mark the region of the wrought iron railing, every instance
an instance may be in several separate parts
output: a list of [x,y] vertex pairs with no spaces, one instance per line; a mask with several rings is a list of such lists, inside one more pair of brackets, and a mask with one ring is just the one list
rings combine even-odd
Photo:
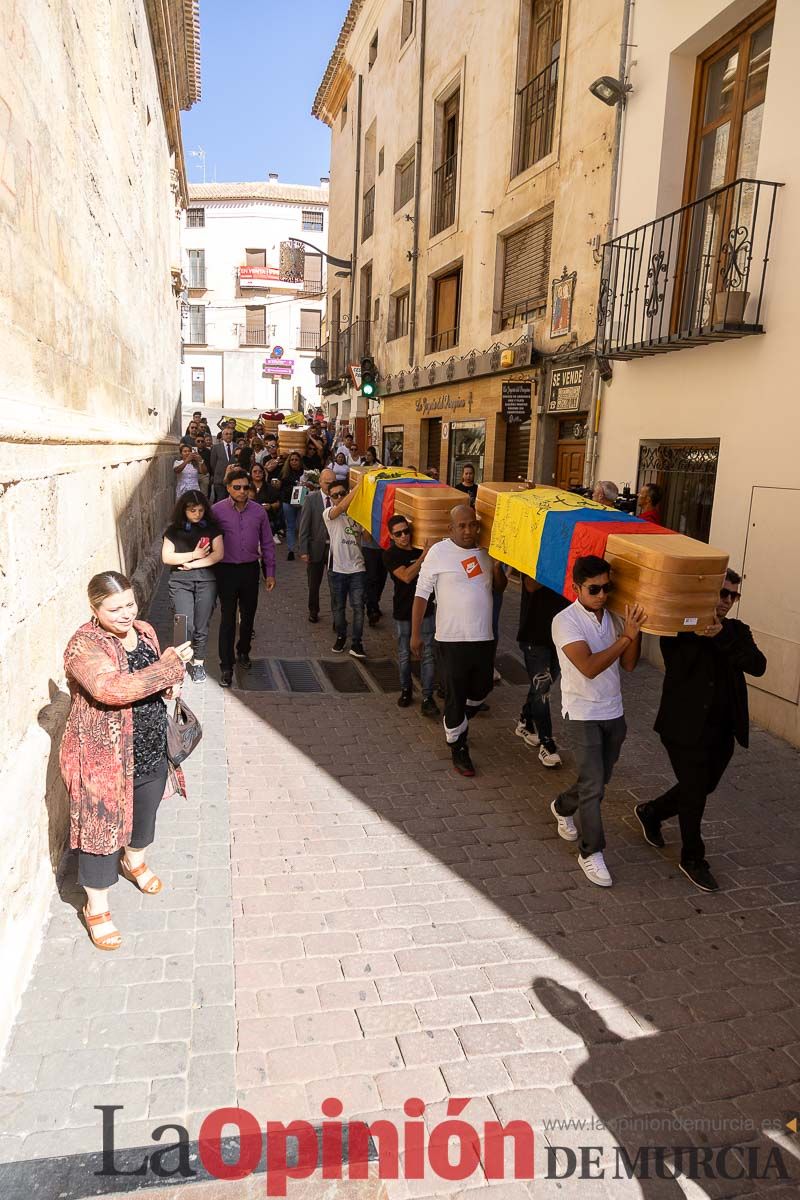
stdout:
[[240,328],[239,335],[239,342],[240,346],[266,346],[268,341],[266,328],[254,329]]
[[303,350],[318,350],[320,341],[320,335],[319,331],[298,330],[296,334],[296,348]]
[[300,286],[304,295],[313,295],[317,296],[322,294],[323,290],[323,281],[320,279],[313,279],[305,278]]
[[777,191],[781,184],[740,178],[670,213],[611,240],[604,246],[597,320],[597,351],[602,357],[624,359],[763,332],[762,305]]
[[374,185],[364,194],[363,200],[362,223],[362,242],[372,236],[374,228],[375,196],[375,189]]
[[455,217],[456,204],[457,152],[448,158],[434,171],[433,180],[431,226],[431,236],[435,235],[453,224]]
[[557,57],[517,92],[515,114],[515,147],[513,176],[518,175],[552,152],[554,134],[559,61]]
[[430,335],[427,339],[427,354],[436,353],[448,350],[456,346],[458,342],[459,334],[459,330],[456,326],[455,328],[436,332]]

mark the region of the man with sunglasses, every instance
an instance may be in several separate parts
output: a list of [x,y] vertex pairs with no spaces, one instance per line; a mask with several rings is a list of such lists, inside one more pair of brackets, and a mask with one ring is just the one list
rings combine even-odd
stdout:
[[[406,517],[395,515],[388,520],[388,529],[392,544],[383,554],[383,564],[394,582],[393,613],[398,650],[398,662],[401,692],[397,702],[399,707],[409,707],[412,702],[412,688],[410,650],[413,605],[417,578],[431,545],[422,550],[411,545],[411,526]],[[435,626],[435,599],[430,596],[421,625],[422,651],[421,660],[422,716],[435,717],[439,715],[439,709],[433,697],[435,681],[434,645]]]
[[[275,586],[275,548],[268,518],[263,506],[247,498],[250,482],[246,472],[239,468],[232,468],[226,478],[228,498],[213,505],[212,511],[224,537],[224,558],[215,567],[221,613],[219,633],[220,685],[227,688],[232,685],[235,647],[238,663],[245,669],[251,668],[250,651],[259,592],[259,577],[262,567],[267,590],[272,591]],[[235,646],[237,610],[239,615],[239,636]]]
[[624,622],[606,610],[611,585],[609,563],[596,555],[576,558],[572,578],[577,600],[553,617],[552,632],[561,671],[562,716],[569,724],[578,771],[577,781],[550,804],[559,836],[569,841],[580,841],[578,863],[591,883],[608,888],[613,882],[604,860],[605,839],[600,806],[626,735],[620,680],[620,667],[631,672],[639,660],[641,648],[641,628],[647,617],[641,606],[626,607]]
[[648,843],[661,849],[665,845],[660,823],[678,815],[682,844],[680,870],[702,891],[713,892],[719,887],[707,864],[701,828],[707,797],[715,791],[732,757],[735,742],[746,748],[749,740],[749,719],[746,674],[760,678],[768,666],[747,625],[727,615],[740,596],[741,576],[728,568],[713,623],[700,633],[686,633],[660,639],[665,671],[661,703],[654,726],[670,758],[677,784],[652,802],[637,804],[634,811]]
[[333,608],[333,622],[337,637],[332,649],[337,653],[343,653],[347,642],[347,628],[346,605],[349,597],[352,614],[351,656],[361,659],[367,658],[362,641],[364,617],[366,578],[365,564],[361,548],[361,531],[359,526],[349,518],[347,511],[356,493],[355,489],[349,492],[344,481],[336,480],[330,486],[328,492],[331,506],[323,510],[322,516],[329,535],[329,583]]

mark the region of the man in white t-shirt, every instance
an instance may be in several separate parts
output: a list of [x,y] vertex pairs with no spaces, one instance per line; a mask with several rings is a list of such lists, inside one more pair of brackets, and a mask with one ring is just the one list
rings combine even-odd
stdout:
[[338,479],[327,489],[331,505],[323,510],[322,516],[329,534],[330,548],[328,563],[334,625],[337,637],[332,650],[338,653],[344,652],[347,639],[346,603],[349,597],[352,613],[352,633],[350,655],[362,659],[366,657],[362,641],[366,580],[366,569],[360,542],[362,529],[349,518],[347,511],[355,495],[355,489],[348,493],[346,484]]
[[474,776],[475,770],[468,750],[468,721],[482,706],[493,685],[494,638],[492,624],[493,592],[503,592],[507,581],[499,563],[493,562],[486,551],[478,546],[478,524],[475,512],[468,504],[461,504],[451,510],[450,537],[431,546],[419,573],[412,612],[411,651],[419,657],[422,646],[422,624],[430,595],[435,592],[436,600],[435,647],[440,676],[445,686],[444,728],[455,768],[461,775]]
[[589,880],[600,886],[611,886],[612,879],[603,859],[605,843],[600,804],[626,735],[619,667],[632,672],[641,653],[641,628],[647,617],[640,605],[626,606],[624,622],[606,609],[611,586],[609,562],[594,555],[576,559],[572,570],[576,601],[556,615],[552,623],[552,633],[561,671],[562,715],[569,723],[578,771],[577,781],[550,804],[561,837],[569,841],[580,841],[578,862]]

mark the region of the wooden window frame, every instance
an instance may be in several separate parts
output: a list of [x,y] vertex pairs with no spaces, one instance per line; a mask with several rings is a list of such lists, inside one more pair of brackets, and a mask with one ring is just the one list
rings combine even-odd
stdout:
[[[463,299],[463,262],[457,262],[431,279],[431,310],[430,325],[426,354],[441,354],[453,349],[459,344],[461,333],[461,310]],[[454,326],[440,330],[437,326],[439,290],[444,282],[453,278],[457,279]],[[437,339],[448,333],[453,333],[453,340],[446,345],[437,344]]]
[[415,21],[415,0],[401,0],[401,22],[400,43],[401,47],[405,45],[412,35],[414,31]]
[[[408,335],[410,322],[410,288],[405,288],[391,297],[391,305],[389,317],[389,327],[387,333],[387,341],[393,341]],[[405,300],[405,325],[401,327],[398,317],[399,306]]]

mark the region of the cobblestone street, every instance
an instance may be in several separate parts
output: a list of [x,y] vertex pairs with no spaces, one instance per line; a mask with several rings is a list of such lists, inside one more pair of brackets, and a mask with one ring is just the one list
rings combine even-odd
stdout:
[[[552,1192],[567,1196],[797,1196],[798,1181],[736,1179],[741,1157],[728,1158],[730,1178],[684,1183],[612,1179],[615,1143],[633,1156],[644,1146],[757,1146],[761,1164],[777,1145],[789,1170],[800,1177],[800,1139],[783,1127],[800,1104],[800,1021],[796,999],[800,964],[800,835],[796,816],[800,754],[756,728],[749,752],[739,751],[707,813],[707,854],[723,890],[713,896],[697,892],[678,871],[677,827],[669,827],[663,853],[643,843],[632,804],[660,793],[673,777],[652,727],[661,674],[644,663],[625,685],[628,738],[604,806],[612,889],[592,888],[577,866],[574,849],[558,838],[548,806],[572,771],[567,738],[564,770],[547,772],[513,731],[525,688],[504,681],[490,696],[490,711],[473,721],[471,744],[478,775],[468,780],[453,773],[440,724],[396,707],[396,687],[380,691],[370,664],[392,657],[391,622],[385,615],[380,630],[366,629],[365,692],[339,694],[314,665],[315,692],[186,686],[186,698],[204,722],[204,740],[188,764],[189,799],[163,808],[151,861],[167,886],[153,899],[120,882],[113,899],[124,947],[114,956],[94,952],[78,917],[79,895],[69,861],[0,1076],[3,1162],[100,1150],[99,1104],[117,1104],[117,1146],[149,1145],[154,1125],[179,1120],[195,1138],[202,1116],[216,1106],[240,1104],[260,1120],[322,1119],[320,1104],[329,1095],[341,1098],[345,1119],[382,1116],[402,1125],[406,1098],[422,1097],[428,1130],[446,1118],[448,1097],[470,1097],[462,1117],[480,1131],[486,1121],[524,1119],[535,1127],[537,1183],[491,1182],[498,1200]],[[270,659],[272,684],[280,679],[274,660],[333,661],[327,596],[319,626],[306,624],[304,564],[286,562],[285,546],[278,551],[278,590],[260,599],[253,659]],[[547,1180],[547,1147],[597,1147],[597,1161],[611,1168],[603,1181],[571,1177]],[[479,1195],[490,1184],[479,1168],[466,1183],[429,1178],[388,1184],[389,1196]],[[517,589],[505,595],[501,656],[516,653]],[[150,614],[166,638],[171,624],[163,585]],[[545,1127],[575,1118],[596,1121],[593,1129]],[[568,1174],[569,1156],[562,1149],[552,1159],[553,1172]]]

